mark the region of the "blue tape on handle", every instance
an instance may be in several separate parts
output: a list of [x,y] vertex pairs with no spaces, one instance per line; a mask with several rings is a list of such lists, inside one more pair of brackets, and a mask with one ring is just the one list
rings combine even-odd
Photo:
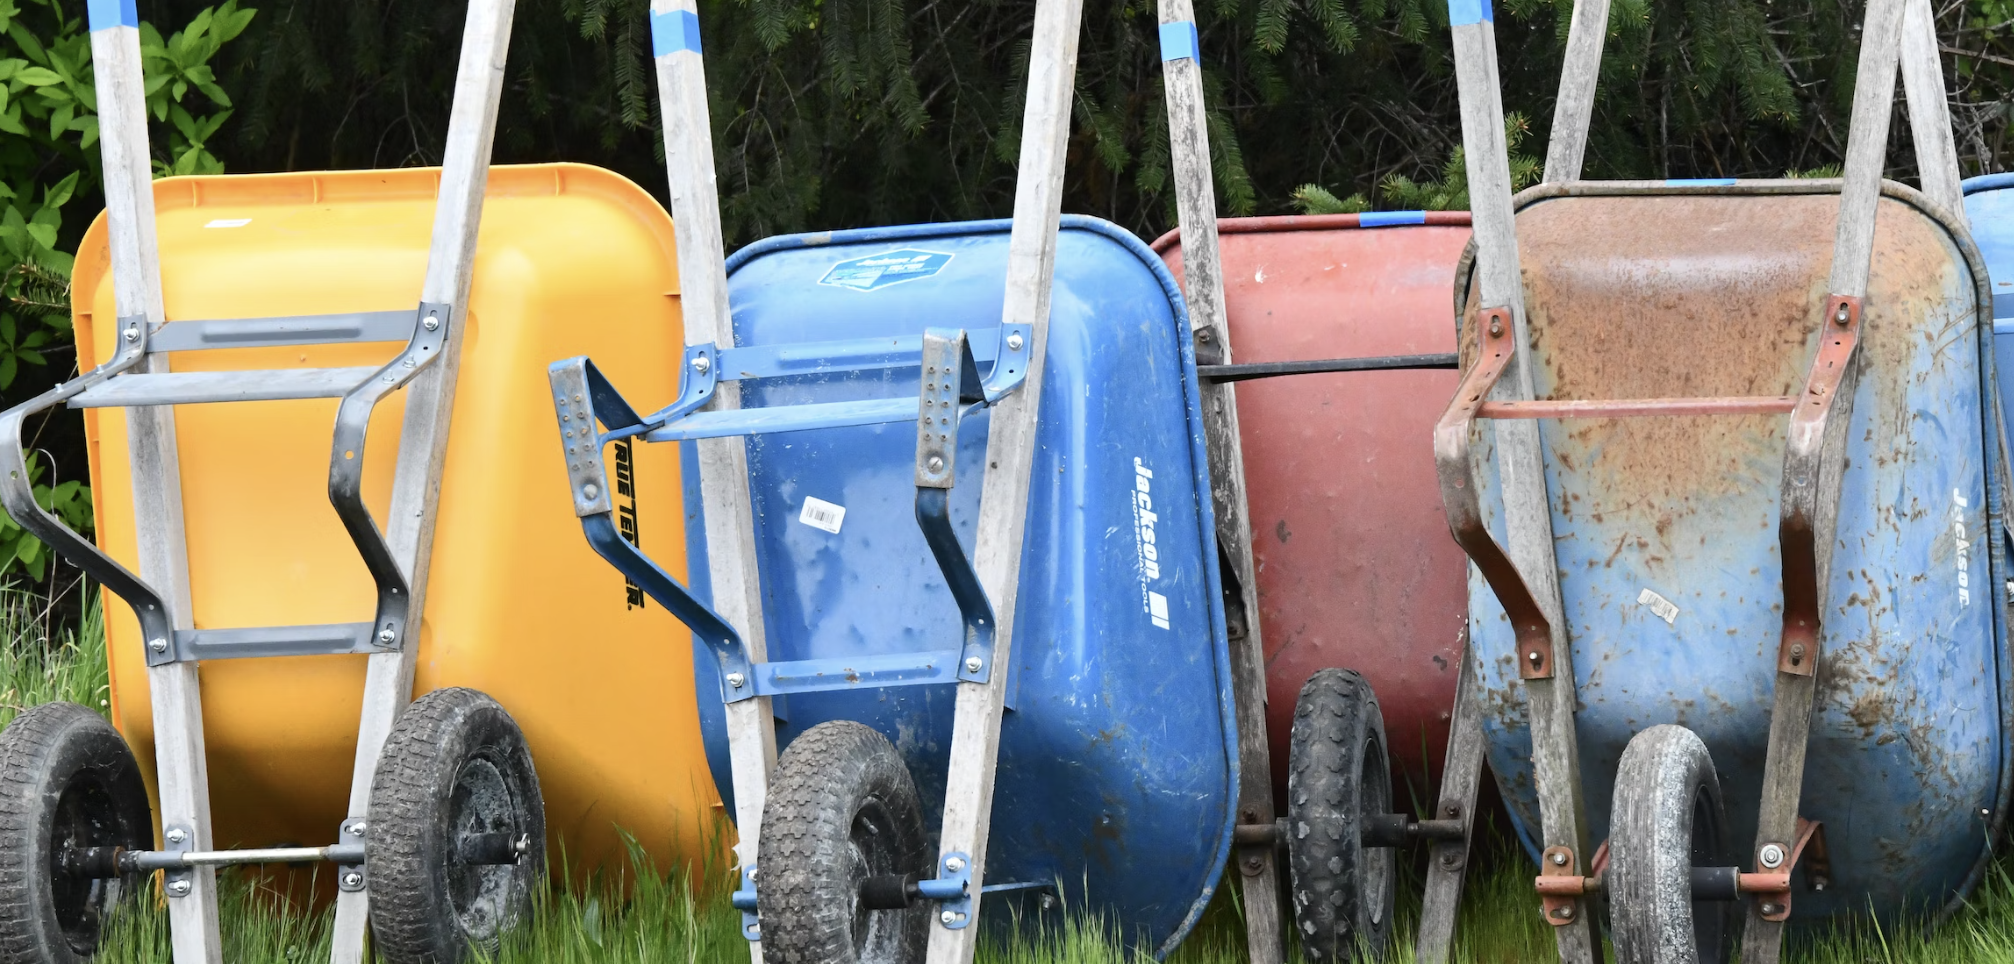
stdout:
[[1736,184],[1736,179],[1730,178],[1691,178],[1687,179],[1666,179],[1664,183],[1668,186],[1691,186],[1700,187],[1731,186]]
[[1484,22],[1493,22],[1493,12],[1490,0],[1448,0],[1449,18],[1451,27],[1456,27]]
[[1423,225],[1426,220],[1424,211],[1393,211],[1391,212],[1364,212],[1359,215],[1359,226],[1365,228],[1411,225]]
[[681,50],[688,50],[697,54],[702,52],[698,18],[694,11],[675,10],[664,13],[653,13],[650,18],[654,57],[662,57]]
[[1187,58],[1200,62],[1198,28],[1192,20],[1160,24],[1159,33],[1162,60],[1166,62]]
[[94,32],[121,26],[136,28],[139,24],[135,0],[88,0],[87,6],[89,29]]

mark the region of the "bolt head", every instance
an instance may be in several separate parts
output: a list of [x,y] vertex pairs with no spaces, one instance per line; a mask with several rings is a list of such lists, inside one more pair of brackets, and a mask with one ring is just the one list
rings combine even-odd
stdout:
[[1535,650],[1528,653],[1527,657],[1530,663],[1535,666],[1539,665],[1542,661],[1542,655]]
[[168,647],[166,638],[156,638],[148,642],[148,648],[155,653],[165,653]]
[[585,499],[592,500],[596,499],[600,493],[598,485],[592,482],[585,484],[582,488],[582,494]]
[[392,644],[396,639],[396,634],[393,629],[387,627],[378,633],[378,640],[384,644]]
[[1023,347],[1024,343],[1023,337],[1019,332],[1009,334],[1007,341],[1007,346],[1010,351],[1018,351]]
[[1556,853],[1551,856],[1551,862],[1556,866],[1565,866],[1568,861],[1566,854],[1562,853]]
[[1492,337],[1500,337],[1503,333],[1503,327],[1501,321],[1493,318],[1490,324],[1489,333]]
[[349,824],[344,828],[347,833],[353,836],[361,837],[366,836],[368,827],[366,821],[356,821]]
[[344,886],[353,888],[360,887],[363,883],[363,877],[359,872],[351,871],[344,874],[342,880]]
[[1760,863],[1766,868],[1775,869],[1783,864],[1785,856],[1782,847],[1776,844],[1769,844],[1761,848],[1759,855]]
[[965,660],[964,665],[967,672],[977,672],[983,667],[983,662],[980,658],[975,656]]
[[745,681],[744,675],[740,673],[731,673],[726,676],[726,681],[730,687],[738,689],[744,685]]
[[1779,913],[1780,909],[1779,905],[1772,903],[1763,903],[1760,909],[1762,914],[1767,915],[1773,915]]
[[957,918],[955,913],[947,910],[942,912],[939,917],[941,923],[948,926],[956,922]]
[[703,374],[707,373],[711,368],[710,360],[707,356],[701,355],[693,358],[691,366],[696,373]]
[[943,458],[936,456],[932,456],[927,460],[926,465],[927,470],[933,474],[942,472],[945,464]]
[[124,332],[124,340],[130,343],[138,341],[139,336],[139,329],[135,326],[129,326]]
[[193,887],[189,881],[179,879],[168,882],[167,891],[171,897],[184,897],[191,893]]
[[177,828],[166,831],[164,835],[165,840],[171,844],[180,844],[186,841],[188,836],[185,830]]
[[438,329],[440,325],[440,318],[436,315],[428,315],[422,323],[423,328],[428,331],[433,331]]
[[1842,302],[1838,307],[1835,317],[1836,323],[1843,326],[1849,324],[1851,318],[1851,314],[1849,306]]
[[1560,920],[1572,920],[1574,916],[1574,909],[1570,906],[1565,906],[1554,909],[1551,913],[1553,917]]
[[946,859],[944,863],[946,869],[954,873],[963,870],[965,866],[965,861],[961,858],[953,856]]

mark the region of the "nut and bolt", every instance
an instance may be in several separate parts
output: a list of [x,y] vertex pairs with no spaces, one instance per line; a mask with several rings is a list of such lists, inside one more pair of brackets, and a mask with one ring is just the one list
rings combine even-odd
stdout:
[[585,499],[592,500],[598,498],[600,491],[597,484],[591,482],[586,484],[582,488],[582,494]]
[[440,320],[437,315],[430,314],[422,323],[425,330],[430,331],[434,331],[438,329],[440,325]]
[[1789,654],[1792,665],[1800,665],[1805,655],[1805,646],[1801,643],[1795,643],[1790,647]]
[[964,665],[967,672],[978,672],[983,665],[983,661],[978,657],[974,656],[966,659]]
[[124,338],[129,344],[138,340],[140,333],[137,326],[129,326],[124,332]]
[[926,468],[928,472],[934,474],[942,472],[945,464],[943,458],[936,456],[931,456],[926,463]]
[[361,873],[356,871],[350,871],[343,874],[342,881],[343,886],[350,888],[360,888],[363,884],[363,877]]
[[179,828],[174,828],[166,831],[164,835],[165,840],[170,844],[179,845],[185,842],[188,838],[187,832]]
[[964,869],[966,865],[964,859],[954,856],[947,858],[944,862],[945,870],[955,873]]
[[730,687],[737,689],[741,688],[745,682],[745,678],[743,674],[739,673],[729,673],[726,677],[726,681]]
[[1835,317],[1836,323],[1842,326],[1849,325],[1851,318],[1850,308],[1847,304],[1842,302],[1838,307]]
[[1763,903],[1760,908],[1762,914],[1766,916],[1780,913],[1781,909],[1780,905],[1773,903]]
[[183,879],[177,879],[168,882],[166,890],[171,897],[184,897],[189,895],[193,889],[190,881]]
[[1024,343],[1023,337],[1019,332],[1009,334],[1006,344],[1010,351],[1018,351],[1023,347]]
[[1759,861],[1764,868],[1775,869],[1783,864],[1785,857],[1784,849],[1776,844],[1767,844],[1759,851]]
[[1543,657],[1540,652],[1535,650],[1528,653],[1528,660],[1534,667],[1539,666],[1542,662]]
[[378,633],[378,639],[380,643],[388,645],[394,642],[397,638],[394,630],[390,627],[387,627]]
[[366,821],[355,821],[345,826],[344,831],[352,836],[361,837],[365,837],[368,830]]
[[1489,327],[1489,334],[1493,337],[1500,337],[1503,333],[1503,326],[1500,318],[1493,317]]
[[148,641],[148,648],[155,653],[163,653],[167,651],[168,643],[165,638],[156,638]]
[[1573,919],[1574,915],[1574,909],[1570,906],[1565,906],[1554,909],[1550,915],[1556,919],[1569,921]]
[[708,357],[704,355],[698,355],[693,358],[691,366],[696,373],[705,374],[710,370],[710,361]]
[[941,923],[947,926],[954,924],[957,920],[957,916],[954,912],[946,910],[942,912],[939,917]]
[[1555,853],[1551,855],[1551,862],[1556,866],[1565,867],[1568,862],[1568,856],[1564,853]]

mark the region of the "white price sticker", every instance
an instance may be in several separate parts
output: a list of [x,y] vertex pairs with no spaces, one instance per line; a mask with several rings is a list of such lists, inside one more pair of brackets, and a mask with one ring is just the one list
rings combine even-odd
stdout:
[[800,512],[800,521],[806,525],[837,535],[841,530],[846,509],[842,506],[813,497],[807,497]]
[[1670,624],[1675,624],[1675,619],[1680,610],[1674,603],[1651,589],[1645,588],[1640,593],[1637,602],[1650,609],[1652,613]]

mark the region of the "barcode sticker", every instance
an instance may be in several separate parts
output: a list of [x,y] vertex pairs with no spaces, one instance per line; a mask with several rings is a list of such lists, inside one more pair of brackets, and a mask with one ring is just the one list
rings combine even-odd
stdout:
[[1645,588],[1641,592],[1638,598],[1638,603],[1648,608],[1657,616],[1670,624],[1675,624],[1675,619],[1679,612],[1679,608],[1669,600],[1652,590]]
[[800,521],[809,526],[835,534],[841,531],[846,509],[842,506],[813,497],[807,497],[800,512]]
[[238,218],[234,219],[214,219],[205,224],[205,228],[236,228],[248,225],[252,219],[248,218]]

